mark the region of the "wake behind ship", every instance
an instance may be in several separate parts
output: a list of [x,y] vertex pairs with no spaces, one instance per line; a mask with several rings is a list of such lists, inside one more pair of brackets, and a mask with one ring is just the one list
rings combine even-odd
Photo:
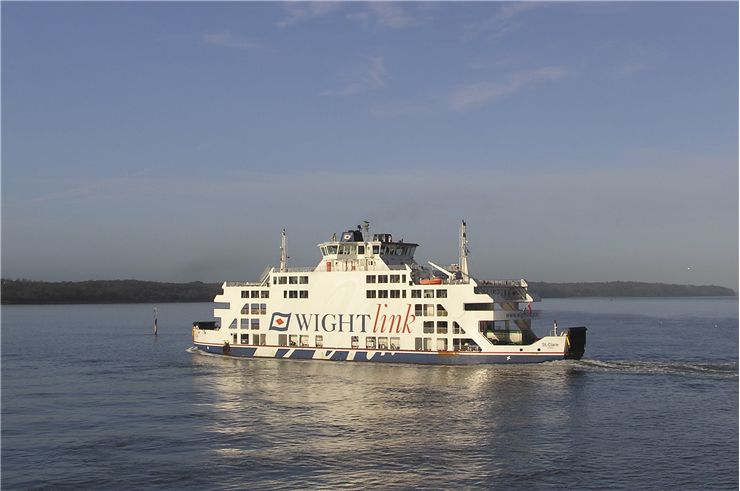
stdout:
[[413,258],[418,244],[393,240],[391,234],[369,234],[369,223],[319,244],[322,260],[314,268],[288,268],[285,230],[282,234],[280,267],[267,267],[258,282],[224,282],[222,292],[215,297],[214,321],[194,322],[192,332],[194,348],[210,353],[246,357],[436,364],[528,363],[565,359],[581,359],[585,349],[586,327],[569,327],[558,332],[556,325],[545,337],[537,337],[530,326],[536,315],[525,279],[478,281],[469,275],[466,225],[463,220],[459,236],[459,263],[444,267],[429,261],[429,267],[420,266]]

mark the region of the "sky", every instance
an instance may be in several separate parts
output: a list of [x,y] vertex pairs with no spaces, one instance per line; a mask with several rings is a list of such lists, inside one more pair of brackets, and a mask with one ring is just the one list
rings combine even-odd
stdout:
[[266,266],[279,263],[280,229],[287,229],[290,266],[313,266],[321,259],[316,244],[368,220],[372,231],[419,243],[418,262],[456,263],[459,221],[467,220],[471,273],[478,278],[526,278],[532,281],[637,281],[738,286],[738,2],[412,3],[175,3],[2,3],[2,277],[53,281],[126,278],[161,281],[255,280]]

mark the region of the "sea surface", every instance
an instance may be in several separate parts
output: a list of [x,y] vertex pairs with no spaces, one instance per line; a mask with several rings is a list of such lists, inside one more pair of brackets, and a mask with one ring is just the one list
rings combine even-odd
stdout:
[[502,489],[701,490],[738,488],[738,298],[672,298],[668,299],[547,299],[536,305],[542,312],[535,330],[544,335],[556,319],[561,328],[574,325],[589,326],[585,359],[528,365],[460,367],[282,360],[244,360],[189,353],[192,320],[211,319],[210,304],[159,304],[159,336],[152,336],[153,305],[3,306],[2,311],[2,489],[366,489]]

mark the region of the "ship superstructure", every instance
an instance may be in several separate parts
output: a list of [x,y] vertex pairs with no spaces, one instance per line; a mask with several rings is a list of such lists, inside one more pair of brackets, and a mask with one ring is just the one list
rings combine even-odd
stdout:
[[459,263],[444,267],[429,261],[429,268],[418,264],[413,258],[418,244],[393,239],[391,234],[370,234],[368,222],[320,244],[321,261],[313,268],[288,268],[286,234],[282,233],[280,267],[268,267],[257,282],[224,282],[222,292],[215,297],[214,321],[193,323],[193,346],[210,353],[250,357],[442,364],[538,362],[568,358],[580,359],[585,347],[585,327],[570,327],[539,338],[532,330],[532,321],[539,313],[532,309],[532,299],[525,279],[478,281],[469,275],[466,225],[463,220],[459,235]]

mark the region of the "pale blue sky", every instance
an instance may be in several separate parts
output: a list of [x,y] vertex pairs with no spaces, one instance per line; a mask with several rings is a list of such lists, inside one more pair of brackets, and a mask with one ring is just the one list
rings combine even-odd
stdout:
[[317,242],[368,219],[375,230],[421,243],[417,259],[448,263],[456,260],[458,220],[468,220],[472,268],[477,277],[518,277],[547,281],[627,280],[738,286],[738,3],[14,3],[2,2],[2,276],[52,280],[131,278],[168,281],[254,279],[268,263],[277,263],[280,228],[287,227],[292,265],[312,265],[318,261]]

